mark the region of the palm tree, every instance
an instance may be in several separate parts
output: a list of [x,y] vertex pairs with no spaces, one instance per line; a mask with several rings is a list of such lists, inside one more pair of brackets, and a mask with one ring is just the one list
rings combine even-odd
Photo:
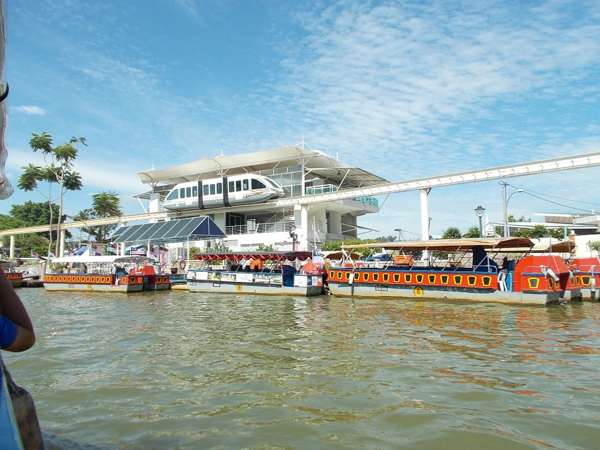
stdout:
[[[120,200],[118,194],[114,192],[102,192],[93,195],[93,210],[96,218],[103,218],[115,216],[119,216],[123,213],[120,208]],[[117,225],[105,225],[97,227],[96,240],[100,242],[105,242],[109,234]]]

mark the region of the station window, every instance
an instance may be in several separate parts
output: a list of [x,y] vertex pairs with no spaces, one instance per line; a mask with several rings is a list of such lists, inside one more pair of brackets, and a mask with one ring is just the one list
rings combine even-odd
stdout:
[[193,197],[197,197],[198,193],[198,188],[197,186],[193,186],[192,189],[192,195]]
[[221,182],[216,184],[217,194],[222,194],[222,184]]
[[476,280],[477,280],[476,276],[468,276],[467,278],[467,282],[469,286],[474,286],[476,284]]
[[385,273],[384,275],[383,273],[383,281],[386,283],[390,282],[389,281],[389,274]]
[[228,188],[229,192],[234,192],[235,188],[235,182],[233,181],[229,181],[228,184]]
[[215,184],[210,184],[210,195],[215,195]]
[[167,200],[173,200],[178,199],[178,195],[179,191],[176,189],[175,189],[168,195]]
[[239,180],[235,182],[236,188],[236,192],[238,192],[242,190],[242,188],[241,181]]
[[204,185],[203,188],[203,195],[205,196],[209,195],[209,187],[208,185]]
[[393,277],[394,283],[399,283],[400,279],[400,274],[394,274]]
[[266,187],[261,181],[254,179],[251,180],[251,185],[252,189],[262,189]]
[[482,282],[483,286],[488,287],[491,285],[491,279],[493,279],[489,276],[485,276],[483,277],[482,278]]
[[373,276],[373,281],[379,281],[379,275],[378,273],[374,273]]
[[424,278],[424,275],[422,274],[417,274],[416,277],[416,282],[418,283],[422,283]]
[[185,188],[180,188],[179,191],[180,192],[179,197],[181,198],[185,198]]
[[412,280],[412,274],[405,274],[404,277],[405,282],[410,283]]
[[462,284],[462,276],[454,276],[453,279],[455,285],[459,285]]
[[448,284],[449,278],[449,276],[447,275],[441,275],[441,283],[444,284]]
[[435,276],[434,274],[430,274],[429,276],[428,274],[428,281],[430,284],[434,284],[435,282]]
[[246,191],[249,189],[249,183],[248,179],[244,179],[243,181],[242,179],[243,185],[243,190]]
[[529,288],[536,289],[539,287],[539,280],[540,279],[531,277],[532,278],[528,278],[528,284]]
[[192,193],[191,195],[191,187],[187,187],[186,190],[186,197],[191,197]]

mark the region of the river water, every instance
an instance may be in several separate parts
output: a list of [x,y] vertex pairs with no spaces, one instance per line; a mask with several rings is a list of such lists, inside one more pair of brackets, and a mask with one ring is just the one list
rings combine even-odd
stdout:
[[23,289],[19,292],[35,323],[38,341],[32,351],[4,357],[17,381],[34,395],[43,429],[78,444],[90,444],[105,448],[149,449],[192,448],[318,448],[509,449],[600,448],[600,304],[589,303],[542,308],[476,304],[445,304],[431,301],[229,296],[175,292],[128,295],[49,293],[41,289]]

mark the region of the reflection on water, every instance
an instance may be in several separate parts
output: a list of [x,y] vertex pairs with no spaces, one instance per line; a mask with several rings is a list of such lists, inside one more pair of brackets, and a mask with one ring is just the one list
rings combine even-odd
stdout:
[[600,438],[600,383],[596,374],[600,359],[600,305],[591,303],[543,308],[440,303],[423,301],[235,297],[174,292],[124,296],[48,293],[42,290],[20,290],[35,321],[39,339],[34,351],[6,357],[16,379],[34,393],[43,427],[59,437],[104,448],[393,448],[596,448]]

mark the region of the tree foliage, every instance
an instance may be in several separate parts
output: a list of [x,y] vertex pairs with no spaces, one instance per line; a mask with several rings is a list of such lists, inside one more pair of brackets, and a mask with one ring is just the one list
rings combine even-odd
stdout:
[[[83,221],[94,219],[111,217],[116,216],[120,216],[122,213],[120,206],[120,200],[118,194],[114,192],[101,192],[93,195],[92,207],[80,211],[74,218],[74,220]],[[97,242],[106,242],[111,232],[116,228],[116,224],[91,227],[86,227],[82,228],[83,231],[94,237]]]
[[590,249],[591,250],[596,251],[599,255],[600,253],[600,240],[596,241],[592,241],[588,242],[588,246]]
[[474,226],[470,228],[469,228],[466,233],[463,234],[463,237],[466,238],[480,238],[481,236],[481,234],[479,228],[475,226]]
[[455,227],[448,227],[444,232],[442,236],[443,239],[459,239],[463,236],[462,235],[459,229]]

